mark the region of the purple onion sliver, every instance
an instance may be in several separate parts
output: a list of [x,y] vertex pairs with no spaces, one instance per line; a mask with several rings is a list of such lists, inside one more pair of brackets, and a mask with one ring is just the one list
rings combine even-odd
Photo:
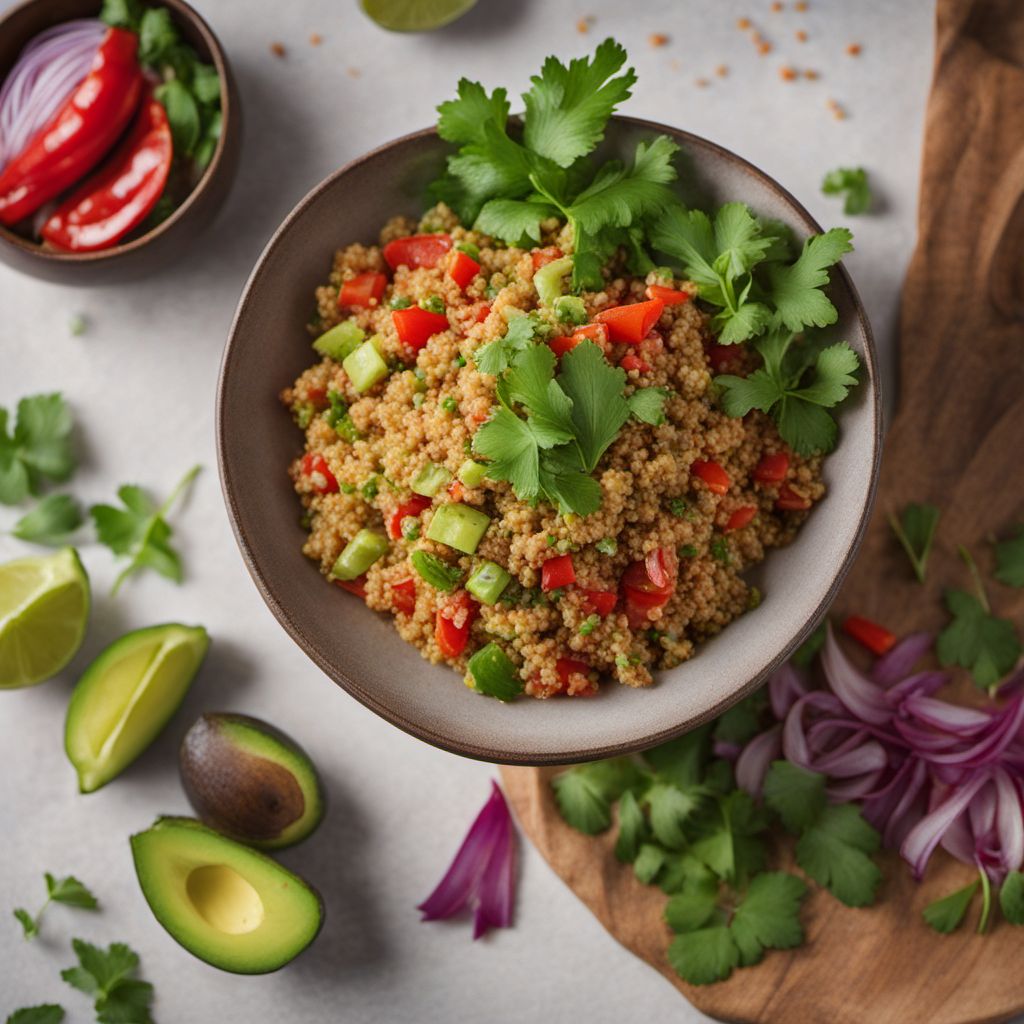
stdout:
[[944,800],[917,823],[903,841],[900,852],[904,859],[908,861],[916,877],[921,877],[932,852],[952,823],[961,815],[980,788],[990,779],[986,772],[979,772],[961,787],[949,791]]
[[875,662],[871,672],[872,680],[880,686],[888,688],[906,677],[921,658],[931,650],[934,642],[932,634],[925,632],[917,632],[909,635],[901,640]]
[[826,632],[826,637],[821,656],[821,662],[831,690],[853,715],[867,722],[879,725],[887,724],[892,717],[893,711],[884,691],[861,674],[843,652],[830,625]]
[[804,672],[791,662],[787,662],[774,672],[769,680],[768,687],[771,706],[773,713],[778,720],[783,720],[794,703],[807,692],[808,688]]
[[474,915],[473,940],[479,939],[491,928],[509,927],[512,922],[512,910],[514,898],[515,858],[515,841],[510,818],[506,817],[503,826],[503,833],[496,842],[480,882],[478,903]]
[[772,761],[779,759],[782,752],[782,725],[776,725],[750,740],[740,754],[735,765],[735,779],[737,787],[755,797],[760,795],[766,775]]

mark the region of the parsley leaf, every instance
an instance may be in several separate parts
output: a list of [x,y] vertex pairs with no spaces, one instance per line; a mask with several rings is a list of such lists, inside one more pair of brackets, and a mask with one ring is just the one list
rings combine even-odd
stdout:
[[22,1008],[15,1011],[7,1017],[6,1024],[59,1024],[64,1019],[65,1011],[59,1004],[42,1004],[35,1006]]
[[1021,645],[1013,623],[993,615],[987,605],[977,596],[959,589],[946,589],[945,602],[953,619],[938,636],[936,650],[940,663],[944,666],[958,665],[970,671],[976,684],[983,688],[993,687],[1013,668],[1021,653]]
[[739,952],[739,962],[744,967],[760,962],[764,949],[788,949],[801,945],[805,936],[799,920],[800,904],[807,891],[806,885],[794,875],[784,872],[764,872],[753,878],[742,901],[736,909],[729,927],[731,935]]
[[132,978],[140,962],[136,953],[123,943],[113,943],[106,950],[79,939],[72,939],[72,945],[79,961],[78,965],[63,970],[60,975],[68,984],[93,997],[98,1020],[103,1024],[153,1024],[149,1009],[153,996],[153,987],[147,982]]
[[847,215],[856,215],[866,213],[871,206],[872,198],[867,172],[862,166],[855,168],[837,168],[828,172],[823,179],[821,190],[826,195],[845,195],[843,211]]
[[83,909],[96,909],[98,905],[96,898],[86,886],[73,876],[58,878],[49,873],[45,873],[44,878],[47,891],[47,898],[34,917],[20,907],[12,912],[22,926],[24,939],[31,939],[39,934],[41,918],[51,901]]
[[619,802],[619,829],[615,847],[615,856],[621,862],[630,863],[636,860],[641,844],[646,835],[646,821],[640,806],[634,794],[628,789],[622,796]]
[[109,547],[115,555],[128,556],[129,563],[116,579],[112,589],[114,595],[127,577],[146,566],[166,577],[180,583],[183,577],[180,555],[169,545],[173,530],[164,518],[179,496],[186,490],[201,468],[198,464],[188,471],[161,506],[157,507],[140,487],[133,485],[123,485],[117,493],[125,508],[121,509],[105,504],[93,505],[89,511],[95,525],[100,542]]
[[739,963],[739,952],[728,927],[723,924],[717,924],[677,936],[668,947],[668,959],[674,970],[687,982],[694,985],[708,984],[726,979]]
[[996,579],[1009,586],[1018,587],[1024,587],[1024,525],[1020,525],[1016,537],[997,543],[995,547],[997,567],[995,574]]
[[529,313],[511,318],[504,336],[487,343],[476,350],[472,358],[479,372],[499,376],[509,368],[517,355],[527,350],[536,339],[544,337],[550,329],[537,317]]
[[849,906],[866,906],[873,902],[876,889],[882,874],[869,855],[879,850],[880,841],[878,833],[863,818],[857,807],[851,804],[827,806],[814,824],[805,830],[796,845],[796,862],[812,879],[829,889],[840,901]]
[[539,197],[535,199],[521,200],[498,198],[484,203],[474,223],[475,229],[483,233],[504,240],[509,244],[524,247],[539,244],[541,237],[541,222],[559,213],[557,208],[545,199]]
[[652,884],[665,864],[668,854],[662,847],[649,843],[642,843],[639,848],[634,864],[634,872],[638,880],[643,884]]
[[920,504],[910,503],[904,508],[901,519],[891,512],[889,516],[889,522],[894,533],[908,556],[918,581],[923,584],[926,576],[927,563],[941,512],[936,506],[925,503]]
[[539,446],[548,448],[569,442],[573,439],[574,424],[572,414],[573,403],[561,386],[554,379],[555,355],[547,345],[533,345],[516,358],[505,377],[504,383],[508,398],[523,405],[529,411],[529,427]]
[[945,934],[952,932],[960,925],[974,896],[980,885],[980,881],[976,879],[967,886],[929,904],[922,912],[925,922],[936,931]]
[[628,789],[636,785],[641,776],[633,762],[626,757],[576,766],[554,777],[552,781],[556,802],[563,817],[569,825],[584,833],[592,835],[605,831],[611,825],[611,803],[618,798]]
[[563,357],[558,381],[572,402],[571,414],[577,443],[585,471],[591,473],[630,415],[630,406],[622,394],[627,379],[624,371],[609,364],[596,344],[588,340],[576,346]]
[[669,396],[668,390],[655,387],[648,387],[634,391],[626,400],[631,413],[637,420],[655,426],[665,423],[664,404]]
[[685,828],[687,822],[699,806],[703,791],[700,787],[681,788],[673,784],[656,782],[644,796],[644,803],[649,809],[651,828],[658,841],[670,849],[680,850],[687,846],[687,838]]
[[518,498],[524,501],[535,502],[540,493],[539,456],[539,444],[527,421],[520,418],[507,408],[502,407],[497,409],[475,434],[472,443],[474,453],[488,458],[487,475],[492,479],[509,481]]
[[999,896],[1000,906],[1004,916],[1009,923],[1016,925],[1024,925],[1024,875],[1019,871],[1011,871],[1006,876],[1000,889]]
[[674,894],[665,906],[664,917],[667,924],[676,933],[692,932],[704,926],[711,918],[715,911],[718,900],[718,886],[713,882],[709,884],[686,885],[681,892]]
[[809,326],[823,327],[835,323],[838,317],[836,309],[821,289],[829,283],[828,268],[839,262],[843,255],[852,251],[852,234],[846,228],[834,228],[821,235],[811,237],[805,242],[802,253],[792,265],[772,264],[768,271],[776,322],[783,324],[790,330],[797,331]]
[[70,495],[52,494],[41,500],[37,506],[18,520],[10,533],[19,539],[44,545],[59,546],[82,524],[82,513],[78,502]]
[[764,798],[767,805],[779,815],[786,829],[793,833],[798,833],[810,826],[819,818],[826,806],[825,776],[805,769],[788,761],[779,760],[772,763],[765,778],[764,787]]
[[70,477],[75,467],[75,460],[71,442],[72,421],[70,412],[59,392],[25,397],[18,402],[16,423],[9,433],[7,409],[0,408],[0,504],[16,504],[30,494],[37,494],[44,479],[62,483]]

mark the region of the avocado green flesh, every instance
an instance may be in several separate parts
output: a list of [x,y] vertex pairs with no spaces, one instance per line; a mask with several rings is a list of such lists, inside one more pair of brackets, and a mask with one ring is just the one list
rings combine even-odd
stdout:
[[322,925],[323,911],[319,896],[307,883],[265,855],[221,835],[191,819],[165,818],[130,839],[135,866],[142,891],[157,920],[180,945],[212,966],[239,974],[258,974],[272,972],[290,961],[311,943]]
[[169,624],[133,631],[113,643],[92,662],[76,685],[68,709],[65,731],[65,749],[77,772],[81,793],[93,792],[118,775],[142,753],[156,737],[182,701],[206,653],[209,638],[203,628]]

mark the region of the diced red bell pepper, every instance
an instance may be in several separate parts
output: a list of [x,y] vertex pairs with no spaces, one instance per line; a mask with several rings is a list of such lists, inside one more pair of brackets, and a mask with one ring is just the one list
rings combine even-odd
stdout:
[[646,289],[646,294],[649,299],[659,299],[667,306],[684,304],[692,298],[689,293],[679,290],[656,284],[651,284]]
[[849,616],[842,624],[843,631],[848,635],[877,656],[883,655],[895,645],[897,638],[894,633],[872,620],[858,616]]
[[402,538],[401,525],[403,520],[408,517],[417,517],[433,503],[430,498],[418,495],[414,495],[399,505],[389,518],[388,525],[388,533],[391,539],[396,540]]
[[474,320],[477,324],[485,321],[490,314],[491,310],[491,306],[486,303],[479,303],[475,308]]
[[412,306],[405,309],[392,311],[392,319],[400,340],[410,346],[414,351],[418,351],[424,347],[432,336],[448,329],[449,322],[446,314],[432,312],[417,306]]
[[471,599],[466,591],[459,591],[436,612],[435,639],[444,657],[449,658],[458,657],[466,647],[472,623],[478,609],[477,603]]
[[336,579],[332,579],[333,583],[343,589],[365,600],[366,594],[365,584],[366,582],[366,575],[365,573],[354,579],[347,581]]
[[383,250],[384,259],[393,270],[403,264],[411,269],[422,267],[434,267],[439,261],[452,247],[452,240],[449,234],[442,233],[407,236],[394,240],[386,244]]
[[538,270],[549,263],[561,258],[564,254],[560,248],[553,246],[538,249],[534,249],[531,254],[534,272]]
[[583,340],[577,335],[571,336],[561,336],[550,338],[547,343],[557,358],[560,358],[573,349]]
[[454,257],[448,271],[448,276],[464,291],[480,271],[480,263],[461,250],[455,252]]
[[387,284],[387,278],[383,273],[373,272],[365,272],[343,282],[339,291],[338,303],[339,307],[360,308],[373,307],[378,305],[382,297]]
[[307,400],[317,407],[322,407],[327,400],[327,389],[319,386],[315,386],[307,388]]
[[703,481],[710,491],[719,494],[726,494],[731,484],[731,480],[729,476],[718,462],[711,460],[697,460],[691,464],[691,473]]
[[541,589],[546,592],[573,584],[576,580],[575,572],[571,555],[567,554],[552,558],[543,563]]
[[730,368],[736,369],[740,352],[739,346],[712,344],[706,349],[706,355],[713,370],[718,374]]
[[576,328],[573,332],[573,337],[578,340],[590,340],[602,347],[608,343],[609,337],[609,332],[607,326],[603,323],[592,323]]
[[574,676],[581,676],[588,677],[586,686],[578,689],[571,695],[576,696],[589,696],[596,693],[596,687],[589,679],[590,667],[587,663],[577,659],[569,658],[557,658],[556,663],[556,671],[558,675],[562,692],[568,692]]
[[303,457],[301,463],[301,473],[310,479],[316,492],[321,495],[338,492],[339,488],[338,482],[328,466],[326,459],[322,454],[308,452]]
[[618,594],[614,591],[583,589],[584,601],[584,607],[605,619],[611,613],[617,604]]
[[790,461],[789,454],[785,451],[764,455],[753,471],[753,480],[762,483],[780,483],[785,480],[788,470]]
[[678,560],[674,551],[669,548],[657,548],[647,554],[644,564],[647,575],[654,587],[660,590],[673,588],[678,574]]
[[407,578],[390,585],[393,609],[408,615],[414,613],[416,601],[416,586],[413,578]]
[[614,342],[636,344],[643,340],[657,322],[664,309],[664,302],[658,298],[610,308],[597,314],[595,320],[608,328],[610,339]]
[[724,532],[728,532],[743,528],[750,524],[756,516],[758,509],[754,506],[742,506],[731,513],[724,527]]
[[451,497],[454,502],[461,502],[465,493],[465,488],[463,483],[459,480],[455,480],[447,487],[447,492]]
[[624,572],[621,581],[626,613],[630,626],[635,628],[647,620],[647,610],[663,607],[675,591],[678,571],[678,561],[672,549],[656,549],[643,560],[632,563]]
[[775,507],[780,510],[787,511],[803,511],[811,508],[811,501],[797,493],[790,487],[788,483],[782,483],[775,503]]
[[629,352],[619,361],[619,366],[628,372],[635,370],[641,373],[648,373],[652,370],[648,363],[633,352]]

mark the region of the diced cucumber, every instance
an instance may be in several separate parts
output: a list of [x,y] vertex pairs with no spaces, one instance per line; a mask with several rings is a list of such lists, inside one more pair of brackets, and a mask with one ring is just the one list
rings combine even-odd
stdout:
[[554,301],[553,311],[560,322],[581,325],[587,322],[587,314],[585,305],[580,297],[569,295],[561,295]]
[[471,459],[467,459],[461,466],[458,472],[458,479],[466,486],[472,488],[478,487],[486,477],[487,469],[486,465],[475,461]]
[[445,544],[467,554],[474,553],[490,523],[490,518],[481,511],[460,503],[450,503],[442,505],[436,509],[427,532],[428,539]]
[[382,335],[378,333],[374,333],[368,340],[374,347],[382,358],[385,358],[384,345],[384,339]]
[[479,261],[480,254],[478,246],[471,242],[467,241],[463,241],[455,244],[454,248],[464,253],[475,261]]
[[469,673],[476,691],[505,702],[513,700],[523,692],[524,686],[514,663],[497,643],[491,642],[474,654],[469,660],[468,665]]
[[365,333],[352,319],[341,322],[318,337],[313,343],[314,349],[322,355],[328,356],[336,361],[341,362],[354,351],[364,341]]
[[483,603],[489,605],[494,605],[511,581],[511,575],[498,564],[491,561],[483,561],[472,572],[466,584],[466,589]]
[[386,537],[368,529],[361,529],[346,546],[337,559],[331,571],[332,576],[343,581],[353,580],[368,570],[370,566],[388,551],[389,543]]
[[410,557],[413,567],[423,580],[436,589],[446,592],[450,592],[455,590],[462,578],[462,571],[456,566],[452,566],[437,556],[422,550],[415,550]]
[[572,269],[572,257],[562,257],[548,263],[534,273],[533,282],[539,298],[542,304],[551,306],[562,293],[562,280]]
[[411,488],[415,493],[428,497],[433,497],[452,480],[451,472],[444,466],[428,461],[417,473],[411,484]]
[[342,364],[354,387],[360,393],[365,392],[388,374],[388,368],[372,339],[363,343],[342,360]]

